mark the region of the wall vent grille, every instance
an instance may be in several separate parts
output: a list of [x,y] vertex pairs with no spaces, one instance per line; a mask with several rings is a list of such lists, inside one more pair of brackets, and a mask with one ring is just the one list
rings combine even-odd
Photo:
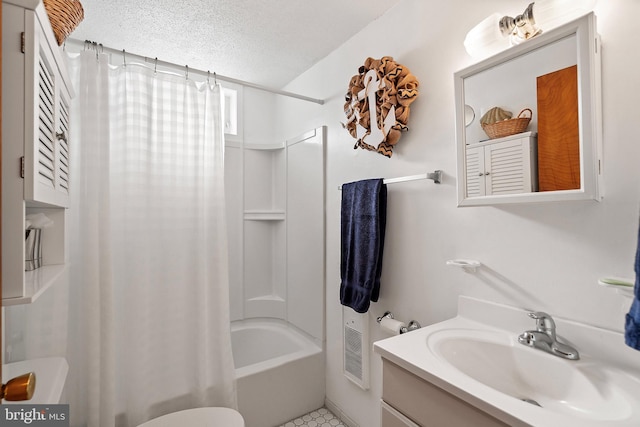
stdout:
[[369,350],[368,317],[366,314],[359,314],[347,307],[343,307],[343,319],[344,323],[343,336],[343,361],[344,375],[350,380],[366,391],[369,387]]
[[362,333],[348,326],[345,326],[345,371],[353,376],[357,380],[362,381],[363,376],[362,365]]

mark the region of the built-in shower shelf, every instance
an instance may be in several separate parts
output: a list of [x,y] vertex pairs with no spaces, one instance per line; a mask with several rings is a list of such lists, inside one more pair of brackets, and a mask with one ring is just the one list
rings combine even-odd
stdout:
[[285,212],[280,210],[252,210],[244,212],[244,220],[263,221],[281,221],[285,220]]
[[64,263],[59,265],[46,265],[32,271],[25,272],[24,286],[25,294],[20,297],[2,299],[2,306],[9,306],[33,303],[37,298],[53,285],[65,274],[66,266]]
[[282,141],[277,143],[245,143],[244,146],[245,149],[270,151],[283,150],[285,147],[285,145]]

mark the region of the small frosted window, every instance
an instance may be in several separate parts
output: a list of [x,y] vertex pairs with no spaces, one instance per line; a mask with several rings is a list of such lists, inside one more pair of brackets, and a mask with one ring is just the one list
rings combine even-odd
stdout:
[[238,90],[227,88],[223,88],[224,108],[224,131],[226,135],[238,136]]

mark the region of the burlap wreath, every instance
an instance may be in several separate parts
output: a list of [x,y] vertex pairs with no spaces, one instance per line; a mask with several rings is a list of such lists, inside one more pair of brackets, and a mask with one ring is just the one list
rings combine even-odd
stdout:
[[[386,56],[378,60],[371,58],[367,58],[363,66],[359,67],[359,73],[351,78],[348,91],[345,96],[344,110],[348,121],[343,125],[356,140],[355,149],[359,147],[379,153],[387,157],[391,157],[394,145],[399,141],[401,133],[408,130],[407,124],[410,110],[409,106],[418,97],[418,79],[404,66],[396,63],[392,57]],[[375,103],[375,110],[370,107],[371,103]],[[375,122],[373,127],[371,123],[373,115]]]

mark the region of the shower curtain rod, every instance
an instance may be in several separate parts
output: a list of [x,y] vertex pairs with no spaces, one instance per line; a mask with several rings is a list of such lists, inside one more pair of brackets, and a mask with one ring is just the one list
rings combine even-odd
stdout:
[[224,81],[255,89],[302,100],[322,105],[324,104],[324,100],[310,97],[278,89],[272,88],[254,83],[241,80],[211,72],[191,68],[186,65],[182,66],[177,64],[152,58],[137,54],[130,53],[124,50],[119,50],[112,48],[90,41],[82,41],[70,38],[65,41],[65,45],[69,43],[81,47],[85,47],[89,45],[93,48],[97,48],[102,52],[123,55],[125,60],[131,58],[158,66],[173,68],[185,69],[187,73],[193,73],[208,77],[212,75],[218,80]]

